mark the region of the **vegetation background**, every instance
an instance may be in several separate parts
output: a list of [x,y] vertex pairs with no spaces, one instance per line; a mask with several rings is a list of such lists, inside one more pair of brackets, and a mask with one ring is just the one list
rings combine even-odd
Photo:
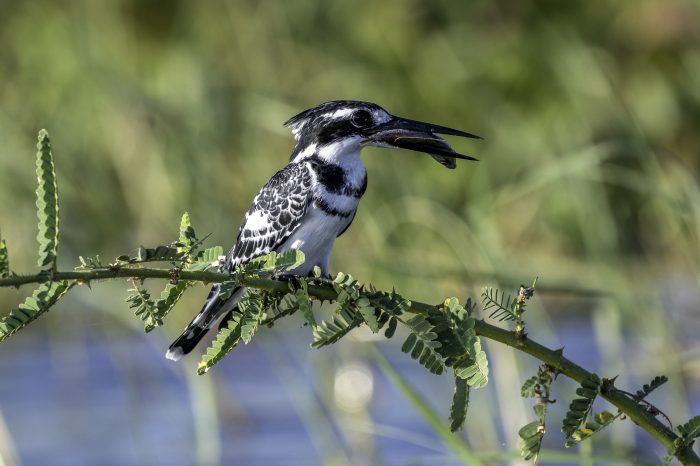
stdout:
[[[181,213],[189,210],[198,234],[211,233],[209,244],[232,245],[239,222],[258,188],[286,162],[294,141],[282,123],[293,114],[329,99],[373,100],[395,114],[451,126],[485,136],[485,141],[453,141],[458,149],[482,159],[448,172],[428,157],[404,151],[364,150],[370,185],[353,226],[336,245],[331,265],[384,289],[395,288],[407,297],[433,302],[449,295],[478,297],[482,285],[513,289],[539,275],[539,291],[526,319],[530,336],[554,347],[565,345],[568,357],[633,389],[662,372],[672,381],[651,399],[678,421],[700,412],[700,189],[698,182],[700,142],[700,5],[692,0],[584,1],[245,1],[124,0],[105,2],[71,0],[0,1],[0,223],[15,272],[35,269],[34,143],[37,130],[45,126],[52,136],[61,200],[62,269],[76,266],[78,254],[108,258],[175,239]],[[378,369],[371,336],[360,331],[332,349],[309,350],[310,335],[300,319],[275,328],[249,347],[241,347],[205,377],[194,376],[197,355],[175,365],[162,358],[165,348],[198,309],[206,289],[192,290],[161,328],[146,337],[124,303],[125,287],[109,283],[75,292],[45,318],[1,346],[0,355],[0,464],[18,464],[246,464],[411,465],[518,462],[517,429],[534,418],[518,387],[536,368],[534,360],[490,344],[491,385],[473,394],[466,432],[457,443],[424,417],[427,409],[446,419],[452,381],[432,376],[398,351],[399,340],[376,344],[401,375]],[[558,423],[575,387],[562,381],[555,384],[555,404],[541,464],[656,464],[665,453],[629,422],[619,424],[581,449],[563,450]],[[29,290],[0,294],[0,309],[10,310]],[[402,383],[416,387],[419,397],[408,401]]]

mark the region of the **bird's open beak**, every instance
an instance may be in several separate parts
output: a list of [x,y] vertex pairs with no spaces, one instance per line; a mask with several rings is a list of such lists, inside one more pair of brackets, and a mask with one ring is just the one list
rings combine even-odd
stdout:
[[448,168],[456,168],[456,159],[479,160],[473,157],[455,152],[445,139],[437,134],[443,134],[471,138],[482,139],[478,136],[451,128],[397,117],[393,117],[391,120],[370,130],[365,145],[395,148],[402,148],[429,154],[436,160]]

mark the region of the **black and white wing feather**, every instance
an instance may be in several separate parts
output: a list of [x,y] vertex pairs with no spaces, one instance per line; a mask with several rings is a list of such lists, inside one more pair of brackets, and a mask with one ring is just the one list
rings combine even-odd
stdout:
[[277,250],[294,232],[298,228],[312,198],[312,176],[310,168],[304,163],[293,163],[278,172],[268,181],[255,198],[243,221],[235,244],[228,254],[221,270],[225,272],[231,272],[237,266],[246,262],[255,257]]
[[[313,176],[307,163],[291,163],[274,175],[263,187],[255,198],[241,225],[235,245],[229,252],[220,268],[222,273],[230,273],[238,266],[256,257],[277,250],[298,228],[312,199],[312,186]],[[219,298],[219,284],[214,284],[200,312],[186,328],[181,336],[172,343],[166,355],[168,359],[177,360],[183,355],[190,352],[219,318],[234,309],[244,290],[235,290],[225,302]]]

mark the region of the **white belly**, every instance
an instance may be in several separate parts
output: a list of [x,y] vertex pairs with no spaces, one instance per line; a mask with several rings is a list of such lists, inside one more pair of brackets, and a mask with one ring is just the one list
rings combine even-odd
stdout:
[[307,275],[315,266],[319,266],[324,274],[329,274],[328,265],[330,252],[336,238],[348,225],[352,221],[352,217],[345,218],[327,214],[312,204],[308,209],[300,226],[285,242],[279,249],[280,253],[289,249],[301,250],[305,255],[305,262],[298,268],[290,272],[297,275]]

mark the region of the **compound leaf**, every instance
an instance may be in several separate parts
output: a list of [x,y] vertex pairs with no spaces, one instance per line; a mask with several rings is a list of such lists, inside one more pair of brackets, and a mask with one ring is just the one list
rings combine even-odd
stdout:
[[344,307],[332,317],[330,321],[323,321],[314,328],[313,332],[314,340],[311,347],[318,348],[335,343],[352,330],[362,324],[363,320],[361,316],[355,311],[348,307]]
[[354,304],[357,309],[365,322],[373,333],[378,333],[380,329],[380,324],[377,317],[377,313],[375,308],[370,304],[370,300],[366,297],[362,297],[357,299]]
[[10,274],[9,257],[6,242],[4,239],[0,239],[0,278],[7,278]]
[[296,305],[301,312],[305,319],[312,329],[315,329],[317,325],[312,308],[312,302],[308,292],[308,286],[305,280],[299,280],[299,287],[293,292],[296,299]]
[[594,400],[599,392],[603,381],[595,374],[591,374],[591,377],[584,379],[576,392],[581,397],[575,399],[571,402],[567,413],[563,422],[562,432],[566,435],[567,438],[571,438],[575,432],[581,428],[589,414]]
[[198,366],[197,371],[199,375],[203,375],[213,366],[231,351],[238,344],[241,339],[241,313],[234,313],[225,328],[220,329],[213,343],[207,350]]
[[646,397],[652,392],[664,384],[669,380],[664,374],[660,376],[656,376],[649,384],[644,384],[642,389],[636,391],[636,396],[638,400],[640,400]]
[[520,438],[519,443],[522,458],[527,461],[533,459],[536,463],[541,447],[543,438],[545,433],[545,429],[540,420],[539,420],[528,423],[519,430],[518,434]]
[[424,317],[419,314],[404,322],[409,327],[410,332],[401,349],[405,353],[410,354],[412,358],[416,360],[434,374],[441,374],[444,369],[444,364],[441,356],[437,350],[441,345],[431,323]]
[[4,340],[28,324],[32,322],[49,310],[56,302],[68,292],[73,285],[65,281],[59,281],[55,282],[47,282],[40,284],[30,297],[27,297],[23,303],[0,320],[0,341]]
[[460,377],[455,377],[455,389],[451,406],[449,419],[450,423],[450,431],[455,432],[462,429],[466,418],[469,399],[469,386],[466,381],[466,380]]
[[513,305],[515,302],[510,295],[506,296],[505,292],[492,288],[483,288],[481,295],[482,299],[482,304],[484,311],[491,311],[490,317],[502,321],[516,320],[517,316],[513,310]]
[[292,270],[303,264],[305,259],[303,251],[291,249],[281,253],[273,252],[253,259],[238,268],[243,274],[264,273],[278,273]]
[[568,448],[575,445],[589,438],[609,425],[621,415],[614,415],[608,411],[602,411],[602,412],[595,414],[592,419],[587,422],[582,426],[572,433],[571,438],[564,444]]
[[43,269],[55,269],[57,254],[59,227],[59,215],[57,183],[49,136],[46,130],[42,129],[38,135],[36,162],[36,170],[38,185],[36,192],[37,198],[36,202],[38,221],[38,231],[37,238],[39,245],[39,252],[38,265]]
[[133,284],[133,288],[126,290],[130,293],[125,300],[128,304],[129,308],[134,309],[134,314],[142,320],[144,321],[144,331],[149,332],[163,323],[159,316],[154,301],[151,297],[150,293],[145,289],[139,287],[134,280]]
[[187,288],[193,286],[195,282],[192,282],[184,280],[179,280],[175,283],[169,283],[166,285],[161,293],[160,298],[153,303],[155,309],[156,321],[157,325],[145,325],[145,331],[149,332],[157,326],[162,324],[162,319],[172,310],[175,305],[181,298]]
[[181,253],[190,254],[194,246],[198,242],[195,231],[191,224],[190,217],[188,212],[184,212],[181,219],[179,231],[178,247],[177,250]]
[[700,415],[694,417],[684,424],[677,427],[677,429],[683,437],[687,445],[691,441],[700,436]]
[[238,307],[241,313],[242,312],[240,330],[241,338],[246,344],[250,342],[257,331],[264,313],[263,296],[258,292],[248,290],[239,302]]

